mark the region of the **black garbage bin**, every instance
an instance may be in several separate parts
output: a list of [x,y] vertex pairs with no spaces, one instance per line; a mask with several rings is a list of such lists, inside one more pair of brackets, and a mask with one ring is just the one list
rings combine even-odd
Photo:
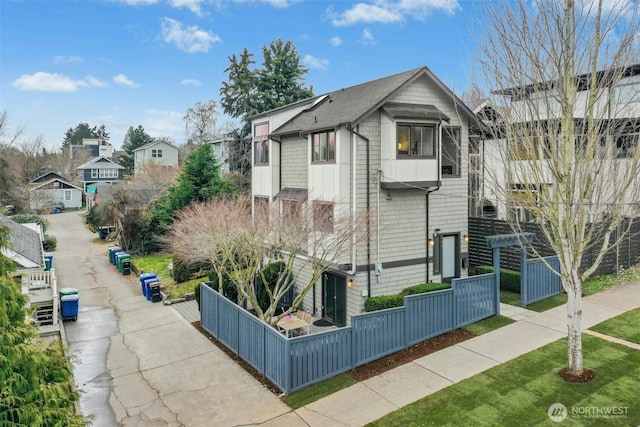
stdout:
[[131,273],[131,260],[129,259],[123,259],[122,262],[122,274],[125,275],[130,275]]
[[153,283],[149,285],[150,298],[151,302],[158,302],[162,301],[162,297],[160,291],[160,283]]

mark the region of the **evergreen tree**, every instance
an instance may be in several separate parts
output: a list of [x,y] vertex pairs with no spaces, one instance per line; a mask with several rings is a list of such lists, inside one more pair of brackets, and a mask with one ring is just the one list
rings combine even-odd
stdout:
[[[27,297],[21,293],[20,284],[7,275],[14,267],[9,259],[0,253],[0,332],[0,400],[0,425],[41,426],[84,426],[89,422],[76,412],[75,406],[78,399],[78,392],[71,387],[72,372],[60,341],[47,344],[42,342],[35,327],[24,320],[29,316],[26,310]],[[8,229],[3,227],[0,231],[0,247],[6,246],[9,234]]]
[[122,149],[123,148],[126,154],[121,156],[119,160],[120,165],[126,168],[124,173],[127,175],[133,175],[134,169],[134,150],[153,141],[152,137],[146,133],[142,125],[140,125],[136,128],[130,127],[125,136]]
[[100,125],[100,127],[95,126],[91,127],[87,122],[83,122],[78,124],[75,128],[69,128],[66,132],[62,144],[61,151],[66,152],[71,145],[82,145],[82,141],[84,138],[91,139],[101,139],[105,141],[109,141],[109,134],[106,130],[105,125]]

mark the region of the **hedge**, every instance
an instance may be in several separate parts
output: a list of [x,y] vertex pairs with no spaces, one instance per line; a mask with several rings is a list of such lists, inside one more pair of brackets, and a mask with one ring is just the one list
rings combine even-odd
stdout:
[[393,295],[383,295],[369,298],[365,303],[365,311],[369,312],[403,306],[404,304],[404,296],[409,295],[413,295],[436,291],[451,288],[451,285],[446,283],[427,283],[425,284],[421,284],[406,288],[399,294]]
[[[517,293],[521,293],[521,276],[520,272],[504,269],[500,268],[500,289]],[[474,269],[474,275],[492,273],[494,271],[492,266],[479,266]]]

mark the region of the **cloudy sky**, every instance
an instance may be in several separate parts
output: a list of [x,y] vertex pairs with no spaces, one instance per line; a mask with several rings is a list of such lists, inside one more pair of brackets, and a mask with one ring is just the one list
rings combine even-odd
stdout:
[[[66,130],[84,121],[93,126],[104,124],[115,146],[120,148],[127,128],[140,125],[153,137],[170,137],[177,145],[185,141],[183,117],[186,109],[198,102],[217,101],[230,54],[239,55],[246,46],[259,64],[262,60],[262,47],[279,38],[293,41],[309,71],[305,80],[319,94],[426,65],[458,94],[469,85],[472,47],[473,4],[466,0],[366,0],[358,2],[339,0],[29,0],[0,0],[0,111],[7,111],[11,126],[26,125],[26,139],[42,136],[47,146],[58,148]],[[220,114],[219,125],[230,119]]]

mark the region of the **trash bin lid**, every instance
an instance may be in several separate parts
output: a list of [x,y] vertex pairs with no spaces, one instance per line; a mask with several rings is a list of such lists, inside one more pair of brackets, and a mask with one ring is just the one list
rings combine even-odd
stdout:
[[77,301],[79,300],[79,296],[78,294],[75,294],[71,295],[65,295],[61,297],[61,301],[63,302],[70,301]]
[[73,295],[78,294],[78,289],[72,288],[60,288],[58,292],[60,296]]

